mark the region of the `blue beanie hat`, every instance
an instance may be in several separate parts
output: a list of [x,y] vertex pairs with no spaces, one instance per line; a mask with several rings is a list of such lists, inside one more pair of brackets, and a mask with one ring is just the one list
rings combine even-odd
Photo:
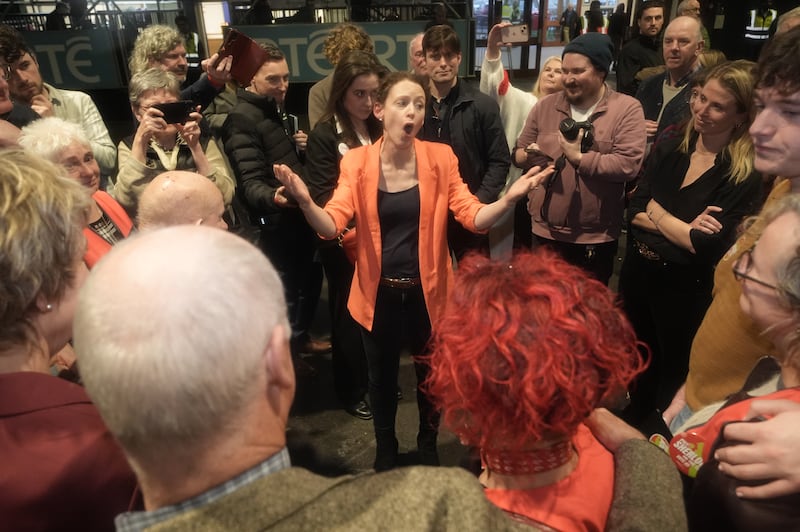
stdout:
[[579,36],[568,43],[564,48],[562,55],[562,59],[565,54],[570,53],[576,53],[588,57],[592,64],[598,69],[608,73],[613,59],[614,48],[611,40],[607,35],[595,32],[591,32]]

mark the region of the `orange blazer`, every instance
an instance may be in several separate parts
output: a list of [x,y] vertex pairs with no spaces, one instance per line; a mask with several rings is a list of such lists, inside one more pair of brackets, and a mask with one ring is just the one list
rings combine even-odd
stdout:
[[[419,241],[419,264],[421,283],[430,320],[433,325],[443,312],[452,283],[452,266],[447,240],[448,211],[452,211],[457,221],[470,231],[478,232],[473,221],[478,211],[483,205],[469,190],[459,174],[457,159],[449,145],[415,140],[420,202]],[[378,184],[380,169],[380,154],[383,138],[374,144],[349,150],[341,160],[339,183],[324,210],[333,218],[338,235],[354,217],[356,227],[357,259],[347,308],[355,320],[368,330],[372,329],[377,291],[381,275],[382,244],[378,210]]]

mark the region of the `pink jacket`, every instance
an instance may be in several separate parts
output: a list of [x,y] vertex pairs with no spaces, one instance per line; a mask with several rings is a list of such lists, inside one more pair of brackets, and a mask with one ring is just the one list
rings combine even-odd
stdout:
[[[644,157],[646,142],[644,117],[641,105],[635,98],[613,91],[608,86],[593,115],[594,143],[590,151],[584,154],[577,172],[568,162],[561,174],[561,180],[553,183],[553,195],[549,213],[550,224],[544,222],[540,214],[545,191],[542,186],[531,194],[529,205],[534,235],[567,243],[596,244],[612,241],[619,237],[623,219],[625,183],[634,179],[637,175]],[[532,108],[515,147],[521,149],[536,141],[542,151],[556,160],[562,153],[559,142],[559,123],[570,115],[570,106],[561,90],[542,99]]]

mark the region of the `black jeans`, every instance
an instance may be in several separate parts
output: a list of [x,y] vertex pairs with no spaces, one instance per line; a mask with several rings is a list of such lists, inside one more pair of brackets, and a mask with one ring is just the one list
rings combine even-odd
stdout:
[[[368,368],[368,387],[376,439],[394,437],[397,406],[396,390],[398,379],[400,355],[406,349],[414,356],[422,354],[431,335],[431,326],[421,286],[403,289],[378,286],[372,332],[361,327]],[[420,420],[420,433],[434,433],[438,428],[439,416],[427,396],[418,388],[428,372],[427,365],[414,362],[418,382],[417,397]]]
[[351,284],[354,273],[354,265],[350,262],[342,248],[335,242],[324,241],[319,243],[318,249],[328,282],[328,300],[331,322],[332,364],[335,390],[338,398],[347,407],[362,400],[367,392],[367,366],[360,326],[352,317],[347,307]]
[[319,299],[322,282],[322,268],[320,263],[314,260],[316,237],[299,209],[285,209],[286,212],[266,217],[260,228],[259,246],[276,269],[282,281],[288,309],[288,316],[292,332],[291,337],[293,346],[304,342],[307,338]]
[[703,265],[684,265],[645,259],[631,246],[622,267],[619,290],[624,309],[640,341],[648,345],[650,349],[650,363],[645,372],[638,377],[631,392],[631,404],[627,407],[623,417],[636,426],[649,417],[655,409],[664,411],[686,378],[692,341],[710,303],[713,283],[713,268]]
[[616,240],[609,242],[597,244],[580,244],[566,243],[533,235],[533,248],[540,246],[547,246],[557,253],[567,262],[583,269],[604,284],[608,285],[613,272],[614,262],[619,244]]

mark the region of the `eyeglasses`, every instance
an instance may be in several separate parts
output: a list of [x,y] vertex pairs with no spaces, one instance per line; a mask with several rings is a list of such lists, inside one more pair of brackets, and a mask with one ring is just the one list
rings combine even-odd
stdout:
[[735,262],[732,269],[734,277],[737,281],[747,280],[760,285],[774,290],[778,290],[777,286],[753,277],[748,273],[752,266],[752,252],[755,247],[755,243],[754,245],[742,253]]

